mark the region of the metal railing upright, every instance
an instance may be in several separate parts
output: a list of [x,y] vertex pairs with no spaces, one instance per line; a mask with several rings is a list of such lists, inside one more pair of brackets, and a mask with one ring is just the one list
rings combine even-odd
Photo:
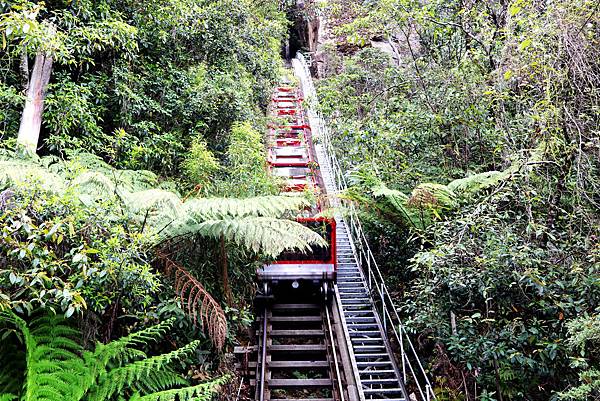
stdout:
[[[417,399],[427,401],[436,399],[430,380],[405,329],[393,300],[389,292],[382,274],[369,245],[354,203],[339,198],[332,201],[334,205],[344,206],[344,216],[340,216],[346,223],[349,228],[349,235],[359,264],[367,280],[374,301],[379,302],[378,312],[385,331],[396,340],[400,356],[396,355],[404,383],[410,385]],[[310,121],[313,137],[323,146],[326,160],[319,160],[321,165],[325,164],[334,179],[335,189],[338,192],[346,190],[348,186],[344,172],[337,158],[330,131],[319,109],[318,100],[307,61],[299,52],[293,62],[293,66],[296,73],[300,78],[305,100],[307,104],[307,114]]]

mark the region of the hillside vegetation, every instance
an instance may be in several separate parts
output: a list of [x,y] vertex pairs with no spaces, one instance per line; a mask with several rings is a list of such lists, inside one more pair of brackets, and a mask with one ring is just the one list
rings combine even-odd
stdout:
[[364,206],[364,219],[369,222],[371,239],[394,287],[407,325],[416,337],[442,399],[548,400],[558,398],[588,400],[600,398],[598,315],[600,311],[600,165],[599,106],[600,50],[597,4],[585,1],[536,2],[528,0],[475,2],[385,0],[368,2],[333,0],[319,10],[327,19],[328,32],[317,59],[322,61],[318,89],[322,108],[333,129],[339,156],[354,184],[346,196]]
[[491,0],[487,1],[339,0],[297,2],[268,0],[47,0],[0,0],[0,401],[83,400],[207,400],[236,393],[237,385],[227,353],[251,325],[255,269],[287,249],[306,249],[324,239],[293,220],[315,196],[279,196],[283,184],[266,172],[267,109],[272,89],[285,73],[282,54],[298,45],[311,52],[321,112],[326,116],[349,187],[341,196],[359,206],[368,237],[439,400],[600,400],[600,14],[598,3],[586,0]]
[[255,268],[287,248],[305,249],[324,239],[291,218],[308,204],[303,197],[279,197],[280,184],[265,171],[266,105],[283,68],[279,53],[288,23],[276,2],[225,1],[85,1],[0,1],[0,138],[0,251],[0,400],[208,400],[232,379],[224,354],[235,340],[236,332],[249,326]]

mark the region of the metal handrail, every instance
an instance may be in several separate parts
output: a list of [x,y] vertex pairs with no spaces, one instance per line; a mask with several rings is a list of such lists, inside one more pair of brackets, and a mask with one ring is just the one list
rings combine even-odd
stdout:
[[[354,203],[341,199],[333,199],[332,203],[337,206],[343,206],[345,211],[343,218],[349,227],[349,236],[354,245],[359,265],[367,278],[367,283],[371,292],[377,294],[376,299],[381,302],[381,311],[377,310],[385,330],[392,333],[400,348],[400,361],[402,378],[406,384],[409,379],[419,394],[414,394],[422,400],[427,401],[436,399],[430,380],[403,325],[375,258],[368,243]],[[331,134],[319,109],[319,104],[309,68],[305,57],[299,52],[293,62],[294,69],[301,80],[304,97],[308,104],[307,112],[311,125],[313,137],[318,140],[325,150],[326,160],[320,162],[330,169],[334,180],[336,192],[344,191],[348,186],[344,172],[338,160],[331,138]]]

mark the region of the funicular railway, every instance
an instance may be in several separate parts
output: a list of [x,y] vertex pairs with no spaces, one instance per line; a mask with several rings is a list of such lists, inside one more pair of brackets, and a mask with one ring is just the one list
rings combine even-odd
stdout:
[[[328,130],[320,115],[316,113],[316,96],[307,64],[301,54],[293,60],[294,72],[301,82],[300,88],[287,83],[276,88],[272,100],[271,113],[274,122],[269,129],[269,167],[272,174],[285,180],[285,191],[293,195],[315,188],[322,193],[313,207],[296,220],[320,232],[330,246],[316,249],[307,254],[288,252],[280,256],[278,260],[259,269],[257,275],[262,290],[257,297],[254,345],[236,348],[238,372],[247,379],[257,401],[309,400],[313,401],[412,400],[430,400],[436,398],[413,346],[405,332],[352,205],[343,205],[346,213],[324,218],[319,214],[327,208],[341,206],[336,194],[347,186],[334,153]],[[305,108],[305,97],[311,107]]]

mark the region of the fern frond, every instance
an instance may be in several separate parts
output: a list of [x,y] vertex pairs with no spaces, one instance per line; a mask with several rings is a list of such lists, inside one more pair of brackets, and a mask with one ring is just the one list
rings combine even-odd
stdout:
[[295,221],[278,219],[267,217],[245,217],[247,218],[214,220],[205,221],[187,228],[188,232],[218,239],[222,237],[256,253],[262,253],[270,257],[276,257],[286,249],[297,249],[303,251],[310,251],[311,245],[328,246],[325,240],[315,232]]
[[419,208],[450,209],[456,207],[456,196],[453,191],[444,185],[432,183],[424,183],[417,186],[412,192],[410,197],[406,202],[408,206]]
[[131,216],[140,223],[144,223],[150,233],[156,233],[173,222],[184,217],[184,208],[181,199],[175,194],[166,190],[156,189],[150,189],[148,190],[122,194],[125,204],[127,210]]
[[215,393],[219,390],[220,386],[229,380],[229,376],[225,376],[199,385],[153,393],[142,396],[138,393],[133,395],[128,401],[187,401],[191,400],[206,401],[210,400]]
[[188,386],[189,382],[178,373],[171,369],[161,369],[163,370],[149,372],[148,377],[135,384],[131,390],[139,392],[141,394],[148,394],[182,386]]
[[161,322],[156,325],[137,332],[132,333],[129,335],[113,341],[107,344],[98,343],[95,348],[94,352],[86,352],[85,359],[96,364],[103,370],[109,362],[114,361],[117,365],[121,365],[125,360],[134,358],[146,357],[143,352],[133,349],[127,348],[133,345],[144,345],[150,342],[157,341],[171,328],[176,318],[171,318]]
[[175,360],[185,357],[192,353],[198,346],[201,341],[195,341],[183,347],[169,353],[134,362],[130,364],[111,370],[105,375],[99,376],[98,385],[89,396],[89,401],[102,401],[110,398],[116,394],[121,394],[125,388],[129,388],[137,386],[142,382],[144,386],[160,388],[161,382],[151,382],[152,377],[156,378],[156,373],[160,373],[167,365]]
[[13,314],[12,321],[20,330],[23,334],[27,351],[25,381],[23,401],[54,400],[62,400],[67,399],[75,401],[81,399],[85,391],[85,386],[92,381],[82,359],[78,355],[82,347],[70,337],[79,338],[79,332],[69,326],[69,322],[62,317],[57,315],[44,314],[36,317],[27,325],[24,320]]
[[460,179],[455,180],[449,183],[447,186],[452,192],[463,194],[471,194],[496,185],[503,180],[505,180],[511,173],[507,170],[505,171],[492,171],[476,174]]
[[288,212],[295,212],[310,205],[304,197],[288,196],[259,196],[255,197],[242,199],[232,198],[208,198],[192,199],[184,203],[185,208],[184,213],[193,217],[197,220],[215,220],[233,217],[237,218],[250,217],[269,217],[278,218],[283,216]]
[[383,199],[383,205],[379,205],[379,207],[387,207],[391,214],[396,216],[398,220],[409,226],[416,228],[422,228],[424,225],[421,218],[418,213],[407,205],[408,200],[408,196],[400,191],[391,189],[384,184],[381,183],[372,189],[373,196],[376,198]]
[[159,257],[165,264],[165,272],[174,278],[175,282],[175,290],[180,296],[182,305],[185,309],[187,313],[192,319],[195,326],[200,321],[201,329],[206,331],[213,344],[216,349],[221,349],[224,345],[227,332],[227,321],[224,312],[219,304],[208,292],[196,278],[179,264],[173,261],[165,253],[159,253]]
[[79,175],[70,183],[70,187],[75,188],[78,193],[92,196],[96,198],[108,199],[115,196],[116,187],[113,181],[105,175],[96,171],[88,171]]
[[35,183],[45,190],[56,192],[64,191],[65,185],[64,179],[57,174],[51,172],[47,169],[39,166],[30,161],[16,160],[8,160],[0,161],[0,187],[5,188],[17,184],[22,185],[26,183]]
[[0,394],[0,401],[10,401],[17,400],[18,398],[15,394],[7,393],[4,393]]

